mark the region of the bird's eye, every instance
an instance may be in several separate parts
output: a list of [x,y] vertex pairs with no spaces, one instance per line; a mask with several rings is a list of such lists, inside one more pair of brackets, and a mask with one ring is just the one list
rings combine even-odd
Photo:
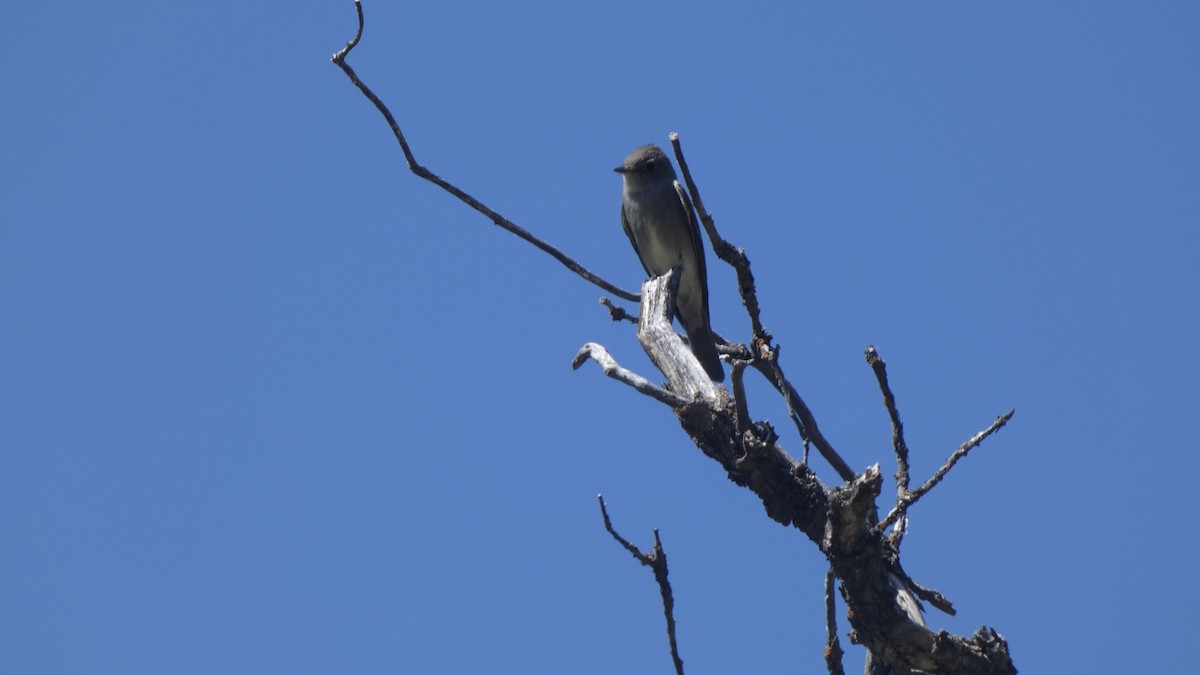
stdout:
[[645,168],[647,172],[652,172],[656,169],[656,164],[655,160],[648,160],[645,164]]

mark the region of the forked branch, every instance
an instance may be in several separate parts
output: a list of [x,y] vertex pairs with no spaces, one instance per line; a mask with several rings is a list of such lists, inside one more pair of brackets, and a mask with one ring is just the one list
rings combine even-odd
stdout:
[[613,527],[602,495],[597,495],[605,528],[613,537],[643,565],[651,568],[660,589],[671,655],[677,675],[683,675],[683,663],[678,651],[675,628],[673,593],[669,582],[666,556],[659,537],[658,528],[654,530],[654,546],[651,552],[643,553],[634,545],[617,533]]
[[979,446],[988,437],[1004,426],[1012,417],[1016,413],[1014,408],[997,417],[995,421],[985,429],[974,436],[956,449],[947,460],[928,480],[915,490],[908,491],[899,497],[897,504],[879,525],[880,530],[890,526],[906,515],[907,510],[942,480],[961,458],[965,457],[972,449]]

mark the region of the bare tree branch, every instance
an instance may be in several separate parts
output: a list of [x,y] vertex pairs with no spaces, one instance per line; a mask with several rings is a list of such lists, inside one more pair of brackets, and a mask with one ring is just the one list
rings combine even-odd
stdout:
[[750,262],[743,249],[737,248],[719,235],[712,216],[706,209],[683,153],[678,133],[670,132],[669,138],[693,204],[709,238],[715,254],[734,269],[737,275],[739,292],[750,320],[753,334],[749,354],[755,366],[785,399],[791,418],[795,424],[805,445],[811,442],[822,456],[834,469],[843,481],[851,481],[855,474],[819,430],[815,419],[795,388],[784,375],[778,361],[778,348],[771,345],[772,337],[762,324],[754,279],[750,266]]
[[1004,426],[1012,417],[1015,413],[1015,409],[1011,409],[1006,413],[1000,416],[988,427],[961,445],[935,473],[932,477],[915,490],[909,491],[900,497],[896,506],[879,525],[881,529],[894,524],[900,518],[905,516],[908,509],[940,482],[959,460],[966,456],[971,450],[979,445],[989,436]]
[[738,249],[722,238],[716,229],[714,219],[705,208],[682,151],[678,133],[670,132],[669,137],[678,164],[699,217],[711,242],[716,256],[734,268],[738,279],[739,291],[751,322],[754,339],[770,345],[771,337],[761,323],[759,306],[756,294],[754,279],[750,269],[750,263],[743,250]]
[[631,386],[639,392],[675,408],[681,407],[690,401],[675,393],[657,386],[645,378],[619,365],[604,347],[596,343],[587,343],[580,348],[572,362],[572,368],[576,370],[589,358],[597,362],[602,368],[605,375]]
[[644,378],[618,365],[603,347],[595,343],[584,344],[573,360],[572,365],[576,370],[589,356],[601,364],[606,375],[630,385],[639,391],[679,409],[688,402],[699,400],[715,401],[720,396],[718,388],[713,384],[691,350],[685,346],[682,339],[673,329],[671,323],[671,310],[678,287],[679,276],[677,267],[665,275],[647,280],[642,286],[640,316],[637,333],[639,342],[656,367],[667,377],[668,389],[657,387]]
[[665,275],[647,280],[642,285],[640,315],[637,332],[639,342],[656,367],[666,376],[669,388],[676,393],[690,400],[700,397],[706,400],[715,400],[718,396],[718,390],[691,350],[684,343],[672,326],[671,320],[680,278],[679,268],[675,268]]
[[558,249],[502,216],[469,194],[418,163],[404,135],[390,110],[356,74],[346,61],[351,50],[358,44],[365,26],[361,0],[354,0],[358,18],[358,29],[353,39],[341,50],[332,56],[332,61],[341,68],[351,81],[375,106],[386,120],[402,150],[411,171],[419,177],[440,187],[473,209],[489,218],[493,223],[549,254],[569,269],[588,281],[611,293],[629,301],[638,301],[638,296],[615,285],[593,273]]
[[752,426],[744,384],[744,373],[749,361],[734,358],[731,362],[731,391],[735,404],[738,433],[744,433]]
[[630,314],[623,308],[616,305],[606,297],[600,297],[600,303],[609,310],[610,317],[614,322],[619,321],[627,321],[636,324],[638,321],[638,317]]
[[897,601],[897,592],[905,590],[897,575],[888,549],[890,544],[880,528],[868,525],[868,517],[883,482],[876,465],[849,484],[834,488],[830,494],[829,525],[823,547],[837,576],[841,581],[842,593],[853,632],[852,639],[866,646],[874,658],[881,660],[899,674],[914,671],[950,675],[1013,675],[1016,671],[1008,656],[1007,645],[999,635],[982,630],[970,639],[954,636],[942,631],[935,633],[927,628],[913,609]]
[[606,505],[602,495],[597,495],[602,513],[605,528],[613,537],[643,565],[651,567],[660,589],[671,654],[677,675],[683,675],[683,662],[679,655],[676,638],[675,621],[673,614],[674,603],[672,590],[669,582],[666,556],[659,537],[659,531],[655,527],[654,534],[655,542],[652,552],[644,554],[635,546],[617,533],[613,527],[606,509]]
[[836,577],[831,567],[825,574],[825,610],[827,633],[826,646],[824,652],[825,661],[830,675],[844,675],[842,660],[843,653],[837,632],[836,610],[834,593]]
[[[883,396],[883,400],[891,421],[893,450],[897,460],[897,471],[895,475],[897,487],[896,502],[898,506],[909,489],[909,452],[904,437],[903,426],[887,376],[885,363],[872,344],[864,351],[867,362],[872,368]],[[906,530],[906,518],[901,517],[897,522],[891,538],[898,549]]]
[[778,362],[778,348],[774,348],[765,358],[755,359],[754,365],[775,387],[783,397],[788,407],[789,415],[799,430],[802,440],[815,446],[820,454],[831,466],[842,480],[847,482],[853,479],[856,474],[840,456],[819,429],[815,417],[795,388],[785,376]]
[[956,611],[951,601],[935,589],[928,588],[917,583],[909,577],[906,576],[905,580],[908,586],[917,597],[929,603],[941,611],[952,616],[956,615]]
[[960,459],[966,456],[968,452],[978,446],[988,437],[1006,425],[1015,413],[1015,409],[1011,409],[999,417],[987,428],[977,434],[959,447],[946,462],[929,480],[913,491],[910,505],[934,487],[953,467]]

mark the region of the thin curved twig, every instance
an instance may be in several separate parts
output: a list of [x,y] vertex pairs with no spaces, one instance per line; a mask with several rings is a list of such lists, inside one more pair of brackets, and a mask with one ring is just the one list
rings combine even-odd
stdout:
[[637,294],[624,290],[590,271],[557,248],[507,219],[464,191],[417,162],[409,144],[390,110],[356,74],[346,61],[350,51],[357,45],[363,32],[364,20],[361,0],[354,0],[358,18],[358,29],[353,39],[341,50],[332,56],[332,61],[341,68],[351,81],[375,106],[386,120],[401,148],[410,169],[416,175],[440,187],[473,209],[489,218],[493,223],[549,254],[569,269],[588,281],[611,293],[628,301],[637,302],[639,298]]

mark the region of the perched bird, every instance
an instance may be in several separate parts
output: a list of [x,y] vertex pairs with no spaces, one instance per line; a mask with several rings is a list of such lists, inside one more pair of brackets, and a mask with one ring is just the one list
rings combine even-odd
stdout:
[[710,326],[704,246],[691,202],[677,181],[675,171],[663,151],[655,145],[645,145],[632,151],[615,171],[623,176],[623,193],[621,209],[622,225],[649,276],[660,276],[677,266],[682,270],[676,301],[676,314],[689,339],[692,351],[710,378],[722,382],[724,374]]

